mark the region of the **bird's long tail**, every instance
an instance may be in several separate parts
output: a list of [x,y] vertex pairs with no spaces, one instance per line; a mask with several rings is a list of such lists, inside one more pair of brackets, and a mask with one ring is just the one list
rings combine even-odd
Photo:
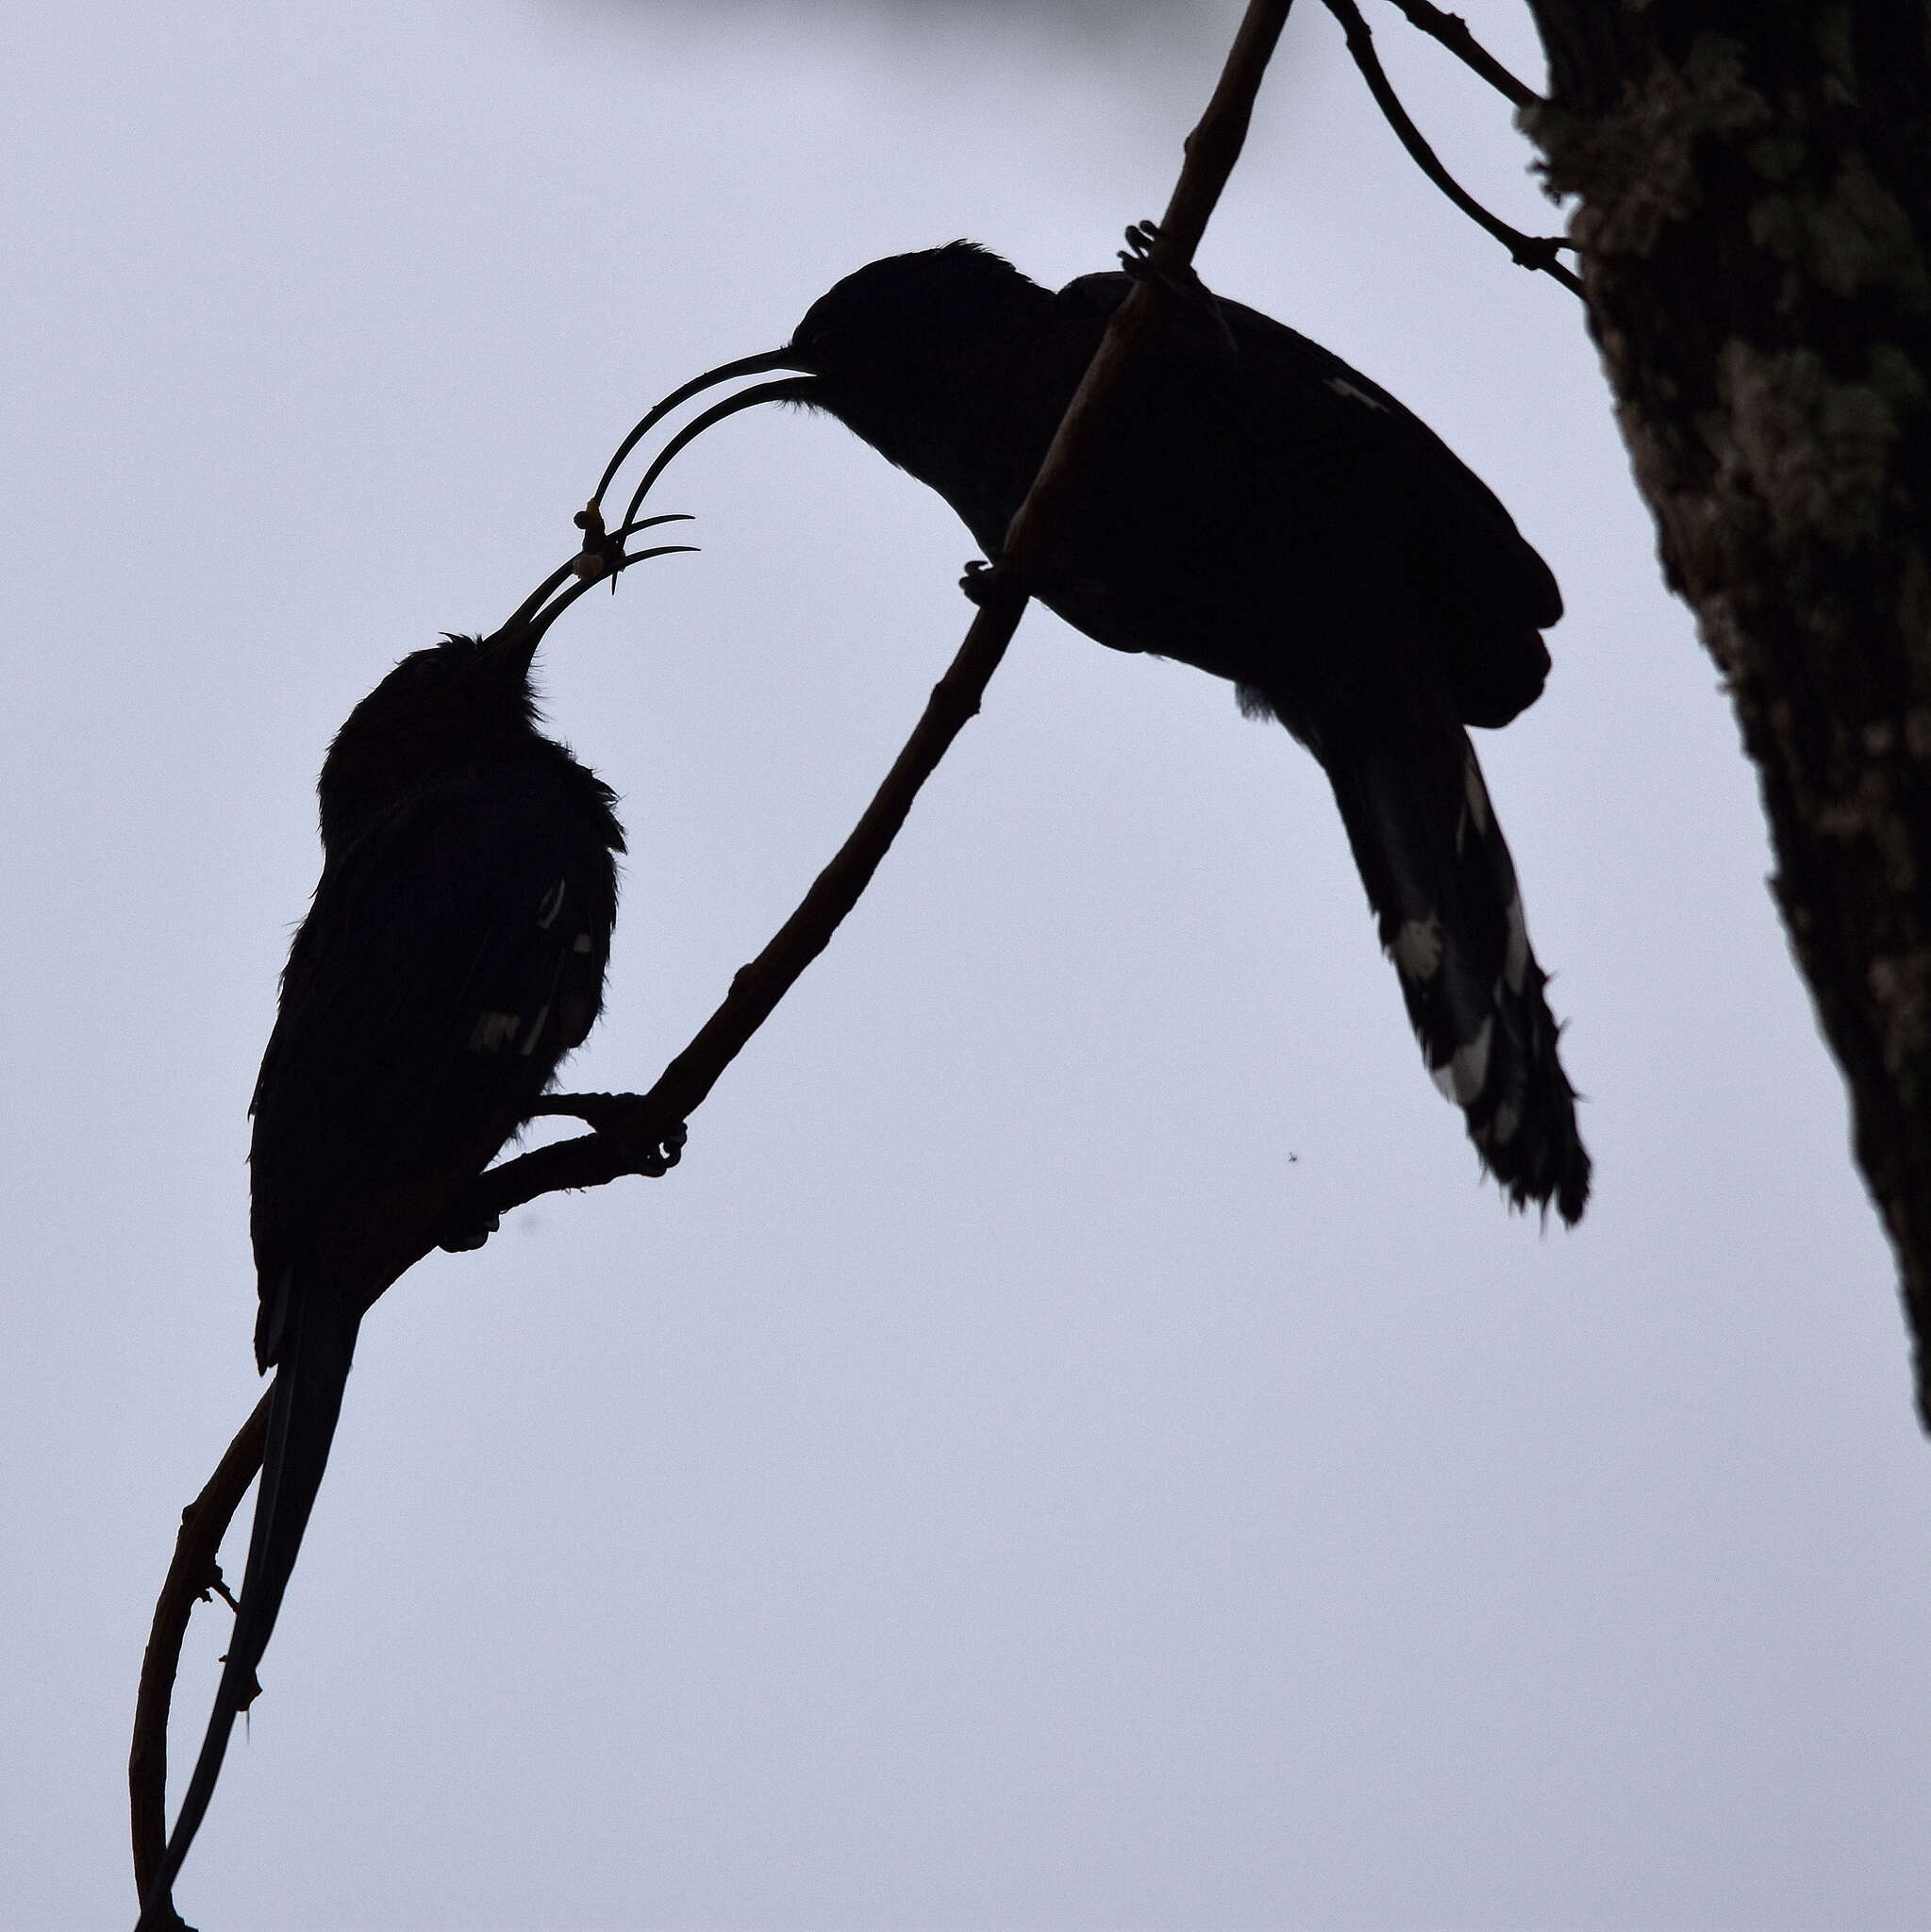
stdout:
[[173,1923],[170,1891],[212,1798],[235,1718],[248,1707],[258,1690],[256,1672],[272,1634],[328,1458],[353,1355],[360,1313],[337,1295],[294,1293],[284,1284],[286,1320],[279,1337],[263,1467],[239,1607],[208,1726],[163,1858],[145,1897],[136,1932],[157,1932]]
[[1386,949],[1396,966],[1410,1020],[1437,1085],[1464,1113],[1471,1141],[1514,1207],[1554,1205],[1567,1224],[1579,1221],[1589,1195],[1591,1162],[1578,1134],[1573,1091],[1557,1058],[1558,1028],[1543,995],[1546,979],[1530,947],[1514,867],[1466,731],[1440,718],[1422,721],[1397,739],[1324,742],[1322,753]]

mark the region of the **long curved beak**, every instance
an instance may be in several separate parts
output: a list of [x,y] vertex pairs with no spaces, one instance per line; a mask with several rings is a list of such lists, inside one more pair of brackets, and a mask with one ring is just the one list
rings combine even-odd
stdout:
[[[643,437],[671,412],[696,394],[721,383],[742,376],[786,369],[798,370],[804,366],[788,344],[782,348],[737,359],[692,378],[654,406],[623,441],[609,460],[590,503],[598,508],[616,473]],[[796,385],[774,384],[744,393],[724,414],[739,407],[750,407],[754,401],[781,399],[774,391],[788,391]],[[722,418],[713,410],[701,419],[707,425]],[[696,433],[694,425],[676,446]]]
[[644,499],[658,475],[682,449],[710,427],[736,413],[768,402],[800,402],[811,399],[814,379],[807,375],[757,386],[707,408],[669,441],[646,469],[625,510],[625,523],[634,521]]

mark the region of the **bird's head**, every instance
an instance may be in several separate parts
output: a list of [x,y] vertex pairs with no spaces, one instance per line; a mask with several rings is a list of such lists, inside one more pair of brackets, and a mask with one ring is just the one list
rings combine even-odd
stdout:
[[807,370],[815,379],[807,400],[831,408],[878,384],[917,384],[982,356],[988,335],[1030,313],[1048,294],[1004,259],[973,242],[959,241],[941,247],[882,258],[846,276],[814,303],[795,329],[781,366]]
[[586,551],[551,574],[498,629],[486,638],[453,634],[405,658],[356,706],[331,743],[319,782],[324,844],[346,839],[406,793],[447,772],[477,769],[521,756],[557,754],[559,749],[541,737],[531,675],[535,652],[551,625],[588,591],[640,562],[691,549],[680,543],[626,551],[625,541],[646,529],[688,518],[673,513],[628,523],[608,534],[586,525]]
[[351,834],[368,816],[442,771],[487,763],[526,743],[534,734],[537,713],[530,674],[539,633],[526,623],[484,639],[453,634],[403,658],[353,709],[330,744],[318,785],[325,842]]
[[626,438],[608,467],[597,499],[633,448],[658,423],[692,397],[727,380],[777,371],[801,373],[748,389],[707,408],[677,433],[651,463],[631,500],[631,517],[664,467],[691,441],[733,414],[770,402],[797,403],[826,409],[890,454],[895,434],[934,410],[973,408],[975,375],[985,367],[988,345],[1039,314],[1054,298],[1004,259],[973,242],[957,241],[944,246],[881,258],[844,277],[812,304],[785,346],[712,369],[684,384],[657,405]]

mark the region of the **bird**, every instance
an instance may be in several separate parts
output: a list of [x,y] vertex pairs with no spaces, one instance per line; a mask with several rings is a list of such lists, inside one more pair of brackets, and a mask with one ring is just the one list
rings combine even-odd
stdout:
[[[161,1865],[145,1890],[138,1932],[175,1925],[170,1890],[211,1799],[235,1716],[247,1709],[328,1458],[362,1318],[387,1289],[434,1246],[476,1246],[475,1230],[451,1225],[463,1191],[534,1112],[558,1110],[563,1097],[543,1098],[563,1058],[584,1041],[600,1013],[624,842],[611,790],[541,729],[530,675],[537,642],[563,603],[536,612],[565,569],[495,635],[451,636],[404,658],[354,708],[330,743],[319,778],[322,874],[282,974],[278,1009],[252,1098],[251,1231],[259,1298],[254,1347],[259,1370],[274,1371],[263,1468],[236,1619],[208,1730]],[[599,573],[664,552],[604,558]]]
[[[1190,271],[1157,275],[1172,299],[1111,401],[1046,557],[1030,562],[1024,589],[1100,644],[1190,664],[1233,684],[1242,712],[1284,725],[1324,769],[1424,1061],[1510,1206],[1579,1221],[1592,1173],[1508,852],[1467,727],[1505,725],[1540,694],[1551,662],[1540,634],[1563,613],[1556,579],[1490,490],[1390,392],[1293,328],[1208,291]],[[727,380],[781,370],[801,372],[717,401],[673,436],[649,467],[631,509],[679,449],[730,415],[765,403],[797,404],[830,415],[947,502],[993,561],[1112,314],[1149,268],[1152,225],[1134,225],[1120,271],[1083,275],[1055,293],[980,244],[964,241],[878,259],[845,276],[810,306],[786,345],[708,370],[663,398],[617,451],[604,484],[649,429],[694,395]],[[985,565],[970,565],[965,587],[985,593]]]

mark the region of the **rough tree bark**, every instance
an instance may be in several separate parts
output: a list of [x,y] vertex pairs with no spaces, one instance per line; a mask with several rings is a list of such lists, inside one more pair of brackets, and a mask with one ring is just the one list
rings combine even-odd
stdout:
[[1849,1081],[1856,1154],[1896,1248],[1917,1351],[1919,1412],[1931,1428],[1931,0],[1529,0],[1551,63],[1550,98],[1523,115],[1556,191],[1573,196],[1590,319],[1672,586],[1690,604],[1733,695],[1746,747],[1759,770],[1777,858],[1775,891],[1829,1041]]

